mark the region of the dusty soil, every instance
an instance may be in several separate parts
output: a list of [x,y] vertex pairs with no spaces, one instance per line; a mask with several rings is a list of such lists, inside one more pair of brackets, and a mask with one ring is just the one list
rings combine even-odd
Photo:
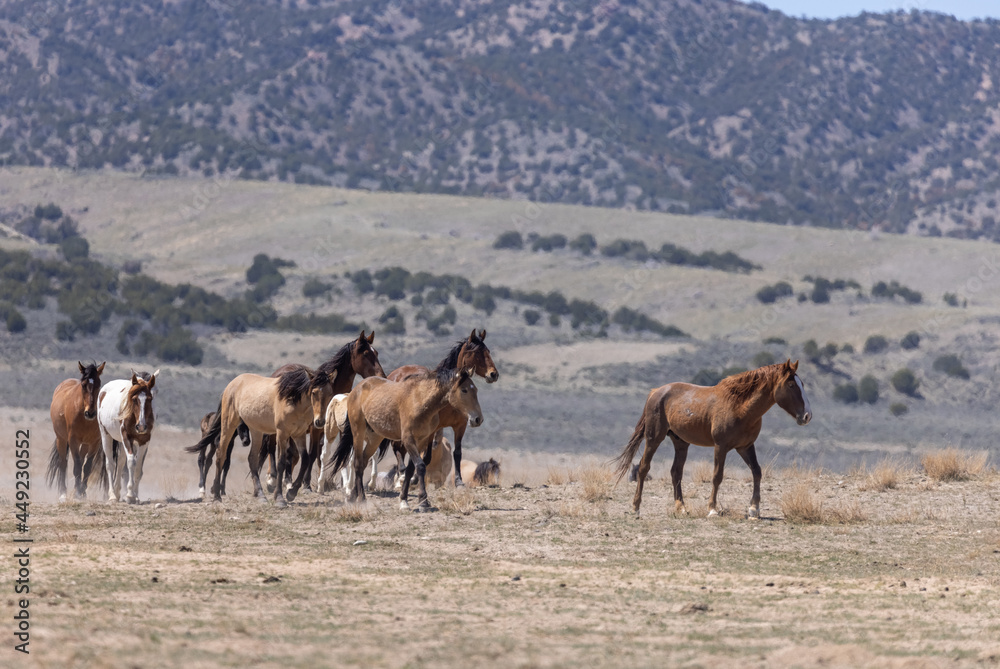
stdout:
[[[968,482],[936,483],[915,470],[901,470],[898,487],[884,492],[866,491],[863,476],[808,469],[767,469],[763,489],[762,520],[744,519],[751,486],[746,469],[734,456],[721,491],[722,518],[705,518],[709,487],[704,464],[689,466],[684,487],[691,515],[676,517],[664,477],[670,454],[661,453],[638,519],[629,514],[633,485],[624,483],[611,491],[606,467],[599,461],[505,453],[502,487],[430,491],[438,512],[424,515],[401,512],[394,496],[370,496],[366,507],[344,506],[342,495],[304,494],[284,511],[251,499],[239,474],[234,474],[230,497],[219,505],[198,500],[193,460],[178,451],[194,434],[177,430],[162,435],[164,445],[137,507],[92,501],[60,505],[42,500],[31,505],[31,654],[4,666],[65,667],[366,666],[454,667],[703,666],[892,666],[897,667],[992,666],[1000,661],[1000,477],[992,470]],[[802,485],[811,500],[823,506],[825,519],[815,524],[790,523],[782,511],[791,491]],[[32,476],[38,500],[52,499],[42,486],[48,433],[32,444]],[[13,566],[9,560],[0,575],[6,598],[4,619],[11,625]],[[1,504],[13,514],[12,475],[0,482]],[[36,414],[0,415],[4,428],[40,420]],[[10,473],[12,460],[5,452],[0,463]]]

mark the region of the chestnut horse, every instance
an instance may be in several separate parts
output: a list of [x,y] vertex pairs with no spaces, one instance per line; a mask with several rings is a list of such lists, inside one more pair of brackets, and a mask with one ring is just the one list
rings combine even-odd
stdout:
[[[159,370],[150,375],[133,373],[130,380],[115,380],[103,385],[98,397],[98,422],[104,455],[103,471],[109,476],[109,501],[119,501],[122,475],[127,477],[125,502],[137,503],[139,484],[155,418],[153,408],[153,391]],[[126,454],[125,462],[119,459],[118,449],[124,447]]]
[[91,473],[95,459],[100,454],[101,436],[96,419],[98,398],[105,363],[84,365],[78,362],[81,379],[68,379],[60,383],[54,391],[50,408],[50,415],[55,435],[55,439],[51,452],[46,476],[49,486],[57,484],[61,502],[66,500],[66,477],[69,452],[73,454],[76,499],[85,499],[87,483]]
[[[477,395],[478,391],[471,377],[471,369],[429,375],[416,373],[397,382],[372,377],[361,381],[350,394],[347,401],[348,420],[335,453],[333,464],[334,471],[345,465],[353,453],[354,485],[348,497],[349,502],[365,498],[362,477],[366,464],[384,438],[402,442],[410,458],[408,474],[416,470],[419,489],[418,512],[431,510],[426,494],[425,465],[421,453],[429,440],[439,429],[439,413],[448,406],[458,409],[474,428],[483,422]],[[407,475],[401,493],[401,509],[409,509],[407,500],[410,479]]]
[[[460,369],[472,369],[475,374],[485,379],[488,384],[496,382],[499,378],[499,373],[484,341],[487,334],[485,329],[478,333],[473,329],[469,337],[458,342],[433,372],[426,367],[415,365],[406,365],[393,370],[388,377],[391,381],[398,381],[412,374],[439,374]],[[454,447],[453,454],[455,474],[454,483],[457,488],[464,485],[461,471],[462,449],[463,438],[468,424],[468,417],[455,407],[447,406],[439,415],[439,432],[446,428],[452,428],[454,435]],[[398,442],[392,445],[396,454],[398,471],[403,472],[403,458],[405,451]],[[439,441],[442,435],[436,434],[434,440]],[[373,471],[372,481],[376,476]]]
[[[219,448],[216,454],[216,471],[212,492],[214,501],[221,501],[221,478],[234,436],[241,421],[249,428],[252,443],[249,457],[250,473],[254,483],[254,494],[259,498],[265,497],[259,479],[259,459],[263,434],[277,434],[277,484],[275,490],[275,505],[279,507],[287,506],[282,484],[289,438],[304,459],[305,437],[311,426],[323,427],[325,409],[332,395],[329,378],[325,372],[313,373],[301,367],[285,373],[279,378],[265,377],[254,374],[241,374],[228,384],[222,395],[219,417],[199,443],[185,450],[192,453],[206,449],[215,439],[219,439]],[[287,495],[289,501],[295,499],[299,487],[293,484]]]
[[634,512],[638,515],[645,481],[654,454],[665,437],[670,436],[675,452],[671,473],[676,512],[685,511],[681,489],[681,480],[689,444],[714,447],[714,471],[708,516],[717,516],[717,493],[722,480],[726,456],[730,450],[736,450],[749,467],[753,477],[753,492],[747,517],[759,517],[761,469],[756,458],[755,443],[761,428],[763,415],[776,404],[792,416],[800,426],[809,424],[812,415],[802,382],[797,373],[798,361],[779,363],[725,378],[715,386],[707,387],[684,383],[672,383],[653,390],[648,395],[643,412],[631,438],[617,462],[618,482],[627,473],[643,439],[646,444],[637,475],[637,486],[633,504]]
[[[329,375],[334,395],[351,392],[357,374],[366,379],[371,376],[386,377],[385,373],[379,361],[379,353],[373,346],[375,331],[368,335],[362,330],[359,337],[345,345],[330,359],[316,369]],[[322,430],[314,427],[309,434],[310,442],[309,457],[302,461],[300,476],[306,489],[311,489],[311,477],[313,464],[319,457],[323,434]],[[270,468],[266,483],[268,490],[272,490],[274,483],[275,459],[274,437],[267,434],[264,438],[262,451],[269,456]],[[303,365],[292,363],[281,367],[271,375],[275,377],[296,368],[308,369]],[[321,466],[319,489],[322,493],[322,478],[323,474]],[[291,479],[291,460],[286,475]]]

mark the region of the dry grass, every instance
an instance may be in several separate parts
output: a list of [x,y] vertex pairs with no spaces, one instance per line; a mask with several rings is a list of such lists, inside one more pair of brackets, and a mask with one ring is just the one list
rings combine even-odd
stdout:
[[948,448],[943,450],[925,454],[921,459],[921,465],[928,476],[936,481],[959,481],[971,479],[982,475],[986,470],[988,456],[986,452],[974,453],[967,453],[954,448]]
[[355,504],[349,503],[332,509],[329,515],[332,519],[339,522],[354,523],[373,520],[380,513],[374,505],[370,504]]
[[822,521],[835,524],[849,524],[862,523],[866,522],[869,518],[868,514],[863,508],[858,500],[849,500],[822,513]]
[[810,524],[824,522],[823,505],[812,493],[806,484],[799,483],[780,497],[780,506],[786,521],[798,524]]
[[548,469],[548,475],[545,481],[545,485],[556,486],[564,485],[577,481],[576,471],[566,467],[556,467],[550,466]]
[[592,503],[611,499],[611,493],[615,478],[613,472],[606,467],[593,466],[580,469],[578,477],[582,485],[581,496],[584,501]]
[[886,457],[879,461],[869,470],[867,466],[862,465],[854,469],[851,474],[860,477],[859,489],[863,491],[872,491],[883,492],[887,490],[896,488],[907,473],[907,468],[896,458]]
[[695,463],[691,470],[691,478],[694,483],[703,484],[707,484],[712,482],[714,467],[712,463],[703,460]]
[[435,505],[442,511],[467,515],[471,514],[477,507],[475,494],[468,486],[460,488],[446,486],[442,489],[440,489],[434,501]]

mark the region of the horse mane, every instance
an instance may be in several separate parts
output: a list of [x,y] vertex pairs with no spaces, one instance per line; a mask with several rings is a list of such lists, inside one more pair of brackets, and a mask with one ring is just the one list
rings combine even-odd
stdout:
[[433,371],[441,379],[443,374],[449,374],[457,369],[459,356],[464,346],[468,345],[473,353],[485,344],[477,338],[473,340],[467,339],[460,339]]
[[479,463],[475,470],[473,478],[474,482],[481,485],[487,485],[491,476],[499,477],[500,463],[490,457],[490,460]]
[[339,350],[328,360],[320,365],[317,369],[318,372],[324,372],[329,375],[341,371],[341,367],[350,363],[351,356],[357,343],[357,340],[353,340],[346,344]]
[[291,405],[297,405],[301,400],[303,393],[308,392],[311,382],[310,376],[306,369],[301,367],[284,372],[279,378],[278,389],[279,398],[286,401]]
[[727,377],[718,383],[717,387],[724,391],[728,397],[738,404],[749,400],[761,386],[776,379],[783,363],[777,363]]
[[99,379],[99,375],[97,371],[97,363],[91,363],[86,365],[81,375],[81,381],[88,379],[94,379],[95,381]]

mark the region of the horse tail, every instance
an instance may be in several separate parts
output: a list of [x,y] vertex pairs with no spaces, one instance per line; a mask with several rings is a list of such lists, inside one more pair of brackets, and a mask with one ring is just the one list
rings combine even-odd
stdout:
[[[108,491],[109,484],[106,458],[104,454],[103,448],[99,448],[94,457],[98,458],[97,466],[91,475],[92,477],[96,475],[99,479],[98,484],[101,491],[106,492]],[[117,441],[113,441],[112,454],[114,459],[117,460]]]
[[615,472],[617,475],[615,482],[616,485],[628,472],[631,467],[632,462],[645,436],[646,420],[645,411],[643,411],[634,431],[622,454],[611,462],[616,464]]
[[46,480],[49,487],[55,485],[60,474],[64,474],[66,469],[66,464],[60,456],[58,446],[58,440],[54,440],[46,473]]
[[353,453],[353,445],[354,437],[349,420],[341,431],[339,443],[325,469],[329,470],[332,475],[345,466]]
[[388,439],[383,439],[378,448],[374,457],[374,460],[376,463],[380,463],[384,457],[388,449],[392,442]]
[[219,407],[215,414],[210,427],[201,440],[193,446],[185,447],[184,451],[188,453],[202,453],[211,445],[220,438],[221,432],[222,403],[220,399]]

